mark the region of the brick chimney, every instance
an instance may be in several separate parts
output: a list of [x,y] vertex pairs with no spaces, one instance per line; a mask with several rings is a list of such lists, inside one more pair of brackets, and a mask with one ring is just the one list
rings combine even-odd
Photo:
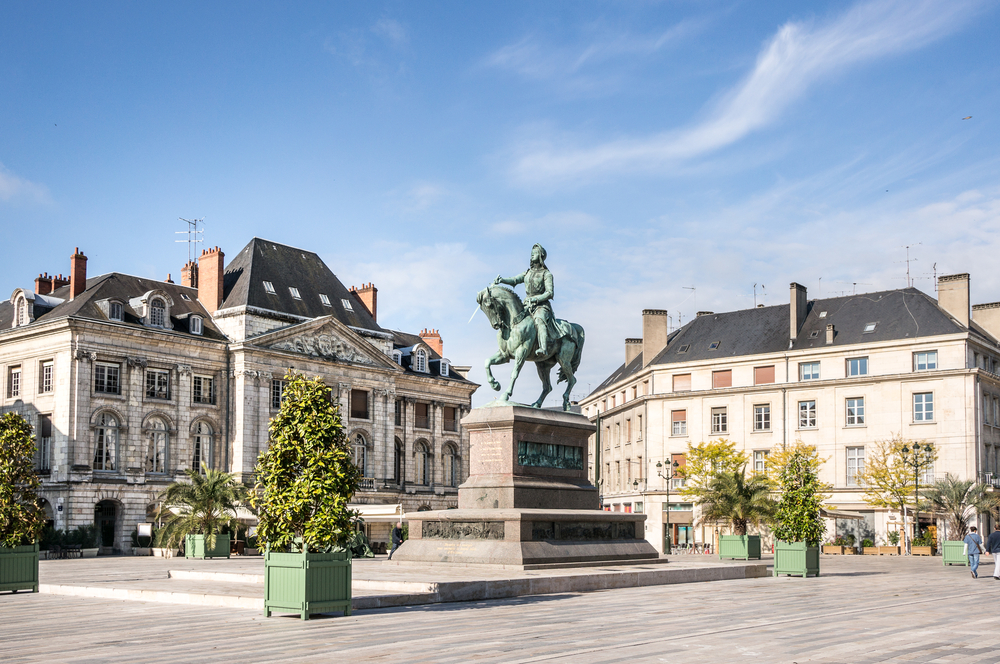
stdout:
[[87,271],[87,257],[76,248],[71,258],[70,281],[70,300],[74,299],[85,291],[86,287]]
[[352,286],[350,290],[357,300],[363,304],[370,314],[377,323],[377,295],[378,289],[371,283],[364,284],[360,289]]
[[51,285],[50,292],[53,292],[59,288],[69,285],[70,281],[67,277],[66,279],[61,273],[57,276],[51,278]]
[[35,281],[35,293],[37,294],[46,295],[52,291],[52,283],[53,279],[47,272],[43,274],[39,274]]
[[969,291],[970,275],[966,273],[938,277],[938,304],[942,308],[959,322],[963,327],[969,327],[970,321],[970,295]]
[[183,266],[181,274],[181,285],[187,287],[198,288],[198,264],[194,261],[189,261]]
[[198,299],[205,306],[209,313],[213,313],[219,309],[223,300],[224,252],[217,246],[211,249],[203,250],[199,258],[197,267],[198,279]]
[[639,338],[626,338],[625,343],[625,349],[626,353],[625,364],[627,366],[642,352],[643,346],[643,339]]
[[437,329],[428,330],[423,328],[419,335],[421,340],[441,356],[443,357],[443,342]]
[[668,314],[667,310],[645,309],[643,313],[643,337],[642,341],[643,367],[648,366],[655,356],[667,346],[668,334]]
[[168,273],[166,280],[165,278],[165,283],[168,283],[173,284],[172,277],[171,273]]
[[794,341],[805,320],[808,306],[807,291],[806,287],[794,282],[790,283],[790,328],[789,339]]

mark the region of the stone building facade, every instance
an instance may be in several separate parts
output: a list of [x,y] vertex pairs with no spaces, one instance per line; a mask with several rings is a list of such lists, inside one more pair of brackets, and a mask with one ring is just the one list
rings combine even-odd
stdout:
[[[1000,444],[1000,304],[969,306],[969,274],[940,277],[937,300],[913,288],[809,301],[805,287],[792,283],[789,304],[723,313],[703,312],[678,330],[668,332],[666,311],[643,311],[643,339],[626,339],[626,361],[581,403],[584,414],[600,422],[601,451],[595,459],[595,440],[591,442],[591,473],[599,472],[606,509],[648,511],[647,539],[662,551],[668,519],[674,543],[712,543],[716,532],[697,525],[695,506],[678,494],[684,479],[665,480],[674,461],[682,466],[688,444],[727,438],[747,453],[755,469],[762,470],[771,449],[798,441],[815,446],[824,460],[820,478],[833,487],[828,505],[863,516],[861,521],[827,520],[830,536],[835,528],[879,541],[902,526],[901,514],[868,506],[856,477],[873,443],[900,435],[909,440],[931,442],[939,455],[934,466],[920,471],[920,485],[925,486],[947,474],[995,484]],[[930,515],[922,514],[921,525],[934,523]]]
[[[60,530],[96,522],[106,551],[128,551],[132,528],[152,515],[163,488],[200,464],[227,470],[249,483],[257,456],[267,446],[269,421],[280,406],[285,375],[290,371],[321,376],[332,389],[364,477],[356,504],[401,504],[404,511],[456,507],[458,486],[468,474],[469,440],[459,421],[470,408],[476,385],[441,355],[444,348],[437,330],[411,334],[385,329],[376,323],[377,289],[371,284],[348,290],[315,253],[255,238],[227,266],[218,247],[183,267],[181,285],[114,273],[86,278],[87,258],[77,250],[72,257],[70,279],[40,274],[33,289],[18,289],[0,307],[0,364],[4,378],[2,409],[20,411],[35,426],[43,497],[50,520]],[[373,527],[376,539],[387,534],[388,524]]]

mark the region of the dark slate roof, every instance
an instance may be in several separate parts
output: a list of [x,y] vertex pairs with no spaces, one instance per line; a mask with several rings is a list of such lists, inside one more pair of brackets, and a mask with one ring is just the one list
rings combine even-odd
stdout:
[[[227,265],[224,272],[224,288],[222,309],[243,306],[254,307],[311,319],[331,315],[347,326],[375,331],[382,331],[365,307],[361,305],[316,253],[254,237]],[[276,292],[272,295],[265,290],[264,281],[271,282]],[[320,294],[325,294],[330,299],[330,307],[322,303]],[[298,290],[301,299],[294,298],[290,291],[291,286]],[[351,303],[353,310],[347,310],[343,305],[343,299]]]
[[[476,384],[450,368],[448,377],[440,376],[440,362],[443,358],[432,348],[417,335],[395,330],[385,330],[393,335],[393,349],[402,351],[401,366],[406,372],[414,375],[434,377],[440,379],[447,379],[472,384]],[[412,357],[408,350],[420,342],[428,350],[428,363],[429,373],[420,373],[413,371],[411,362]]]
[[[789,347],[790,304],[698,316],[670,335],[667,347],[650,363],[660,365],[807,349],[826,346],[826,326],[833,323],[835,331],[834,346],[875,343],[900,339],[926,337],[967,331],[930,297],[914,288],[896,290],[808,301],[806,317],[794,343]],[[598,392],[640,371],[643,367],[641,354],[626,366],[622,364],[594,391]],[[974,323],[970,331],[985,342],[996,346],[996,341]],[[874,331],[866,334],[863,329],[869,323],[877,323]],[[710,345],[719,341],[717,350],[710,350]]]
[[[87,279],[86,290],[73,300],[69,301],[70,287],[64,286],[50,293],[48,297],[66,300],[53,308],[43,307],[37,304],[34,309],[35,323],[67,317],[75,317],[100,321],[109,321],[96,302],[112,298],[124,304],[124,321],[115,323],[135,326],[147,330],[154,329],[142,325],[139,317],[129,304],[129,300],[140,296],[152,290],[157,289],[167,293],[174,302],[169,311],[173,329],[166,331],[205,339],[226,340],[225,336],[215,325],[211,316],[197,299],[197,289],[186,287],[180,285],[118,273],[111,273]],[[0,304],[0,331],[11,328],[13,320],[13,306],[8,299]],[[189,334],[187,319],[190,314],[196,314],[203,317],[203,335]],[[185,295],[191,299],[185,300],[181,295]]]

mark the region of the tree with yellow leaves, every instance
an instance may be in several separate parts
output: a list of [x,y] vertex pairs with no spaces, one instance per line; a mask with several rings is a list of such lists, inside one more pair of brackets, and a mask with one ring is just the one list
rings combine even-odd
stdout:
[[686,480],[680,493],[687,498],[696,498],[702,495],[709,487],[714,479],[725,474],[742,473],[749,459],[745,452],[737,450],[735,443],[726,439],[720,439],[713,441],[700,443],[696,445],[688,444],[684,465],[677,469],[676,475]]
[[936,449],[926,441],[909,441],[898,434],[892,438],[876,441],[866,448],[864,468],[858,470],[857,483],[864,488],[864,501],[875,507],[883,507],[903,513],[906,505],[914,499],[915,480],[911,458],[915,453],[921,466],[931,465],[937,458]]

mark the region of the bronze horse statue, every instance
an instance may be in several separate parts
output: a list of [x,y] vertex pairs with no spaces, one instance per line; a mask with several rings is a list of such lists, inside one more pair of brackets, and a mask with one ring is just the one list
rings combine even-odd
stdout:
[[488,318],[492,327],[498,330],[498,351],[484,363],[490,387],[498,391],[502,388],[491,372],[492,365],[506,364],[514,359],[515,365],[512,371],[509,385],[503,396],[504,402],[509,400],[521,368],[526,360],[534,361],[543,387],[541,394],[531,406],[540,408],[546,396],[551,392],[550,371],[557,363],[560,368],[557,382],[567,381],[567,387],[563,396],[563,411],[570,411],[570,394],[576,382],[575,373],[579,366],[585,339],[584,329],[580,325],[559,319],[554,320],[558,336],[550,345],[551,351],[547,354],[537,357],[538,337],[535,322],[517,294],[511,289],[498,285],[491,285],[477,294],[477,302]]

